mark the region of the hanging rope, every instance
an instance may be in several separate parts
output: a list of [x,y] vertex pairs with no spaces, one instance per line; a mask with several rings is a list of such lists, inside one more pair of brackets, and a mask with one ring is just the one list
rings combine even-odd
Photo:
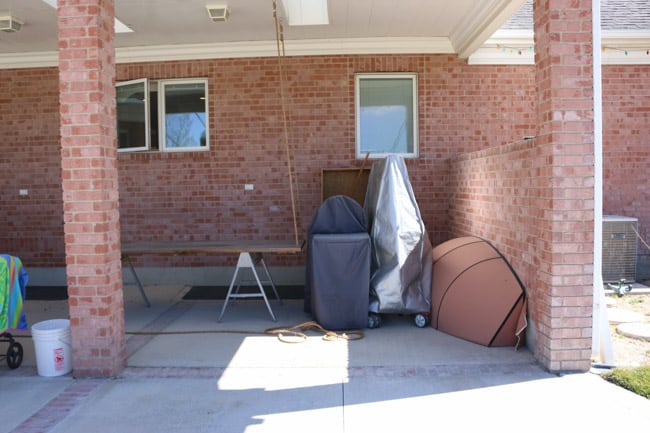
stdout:
[[284,43],[283,30],[277,12],[277,4],[275,0],[273,2],[273,16],[275,25],[276,41],[278,64],[278,71],[280,83],[280,90],[285,150],[286,154],[290,191],[295,244],[299,245],[298,221],[295,196],[294,188],[295,168],[295,164],[293,155],[289,145],[289,125],[286,107],[286,91],[284,61],[285,52],[284,47]]
[[645,246],[650,250],[650,246],[643,238],[639,233],[635,227],[633,225],[632,228],[638,238],[644,245]]

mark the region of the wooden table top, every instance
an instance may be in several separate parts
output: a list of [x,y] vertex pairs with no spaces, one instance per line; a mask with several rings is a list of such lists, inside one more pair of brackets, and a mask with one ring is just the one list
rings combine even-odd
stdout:
[[122,255],[149,254],[171,254],[175,255],[201,253],[265,253],[294,254],[299,253],[303,250],[304,242],[298,245],[292,241],[262,240],[258,241],[252,240],[235,240],[231,241],[142,241],[122,244]]

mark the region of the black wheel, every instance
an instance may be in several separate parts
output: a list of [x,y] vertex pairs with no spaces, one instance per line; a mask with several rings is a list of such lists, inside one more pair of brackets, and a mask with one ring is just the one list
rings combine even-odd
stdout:
[[368,321],[367,326],[370,330],[371,329],[377,328],[381,326],[381,318],[379,315],[375,314],[369,314],[368,317]]
[[18,368],[21,364],[23,359],[23,348],[21,344],[17,342],[12,342],[9,346],[7,350],[6,358],[9,369],[14,369]]
[[430,320],[429,315],[422,313],[420,313],[415,315],[414,320],[415,325],[420,328],[423,328],[428,325]]

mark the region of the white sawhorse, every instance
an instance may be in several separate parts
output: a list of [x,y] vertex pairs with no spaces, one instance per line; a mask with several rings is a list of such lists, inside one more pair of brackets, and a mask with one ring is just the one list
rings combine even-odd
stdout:
[[[273,321],[277,321],[264,290],[263,283],[268,283],[272,288],[277,300],[281,302],[281,300],[267,268],[265,264],[261,253],[244,252],[240,252],[238,262],[227,293],[218,321],[221,322],[227,306],[230,299],[245,298],[254,298],[259,297],[263,298]],[[248,268],[252,271],[260,293],[239,293],[241,282],[237,284],[234,294],[233,292],[239,271],[244,268]],[[260,280],[256,268],[257,264],[261,264],[266,275],[267,280]]]

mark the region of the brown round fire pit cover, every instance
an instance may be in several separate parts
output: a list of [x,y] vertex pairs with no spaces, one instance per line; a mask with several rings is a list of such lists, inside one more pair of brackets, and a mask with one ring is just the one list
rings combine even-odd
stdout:
[[469,236],[450,240],[439,245],[433,249],[432,308],[431,324],[434,328],[454,336],[486,346],[512,346],[519,347],[523,342],[524,331],[526,327],[526,297],[525,290],[519,279],[509,264],[496,248],[486,241],[477,237]]

